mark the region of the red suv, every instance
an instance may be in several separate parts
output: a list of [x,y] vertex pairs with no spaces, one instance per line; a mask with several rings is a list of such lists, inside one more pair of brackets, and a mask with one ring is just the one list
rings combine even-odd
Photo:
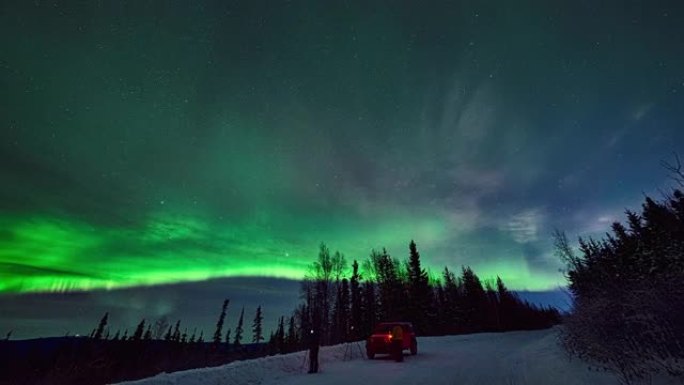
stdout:
[[392,340],[392,329],[397,325],[401,326],[403,331],[402,350],[410,350],[411,355],[417,355],[417,343],[416,336],[411,323],[407,322],[387,322],[385,323],[381,323],[376,326],[372,334],[366,341],[366,349],[368,358],[373,359],[376,354],[391,354],[392,350],[391,346]]

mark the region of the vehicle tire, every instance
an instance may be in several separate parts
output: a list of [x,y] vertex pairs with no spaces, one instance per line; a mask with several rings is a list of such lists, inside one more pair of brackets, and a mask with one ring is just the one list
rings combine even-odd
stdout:
[[375,355],[375,353],[373,351],[367,350],[367,355],[368,359],[374,359]]
[[416,355],[417,353],[417,341],[413,340],[411,344],[410,351],[411,355]]

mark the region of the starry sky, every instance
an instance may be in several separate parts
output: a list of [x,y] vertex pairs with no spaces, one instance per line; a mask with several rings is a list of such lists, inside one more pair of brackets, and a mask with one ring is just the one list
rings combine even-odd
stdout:
[[[5,1],[0,6],[0,248],[0,302],[12,305],[11,315],[29,320],[22,303],[54,303],[64,291],[77,307],[137,290],[149,302],[164,288],[202,287],[203,294],[221,282],[264,294],[259,301],[274,301],[272,294],[303,276],[321,241],[352,259],[365,259],[372,248],[386,247],[394,257],[407,258],[409,240],[416,240],[424,263],[432,272],[469,265],[484,279],[500,275],[513,290],[551,292],[566,284],[551,245],[555,227],[572,235],[601,235],[628,208],[637,208],[643,196],[671,186],[659,162],[684,151],[684,6],[678,1],[481,2],[253,1],[89,1],[85,2]],[[209,312],[213,320],[224,295],[218,293]],[[155,315],[179,311],[172,300]]]

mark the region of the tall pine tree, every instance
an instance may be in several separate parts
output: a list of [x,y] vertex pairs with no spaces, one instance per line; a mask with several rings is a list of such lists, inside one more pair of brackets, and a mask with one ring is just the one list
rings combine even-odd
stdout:
[[296,329],[295,322],[295,317],[291,315],[288,325],[288,330],[285,340],[286,346],[288,351],[294,351],[298,345]]
[[143,337],[144,340],[150,340],[152,339],[151,324],[148,325]]
[[353,340],[357,340],[361,336],[362,320],[362,294],[360,281],[361,279],[359,272],[359,267],[358,263],[355,259],[352,264],[352,275],[350,279],[351,310],[350,329],[350,336]]
[[338,285],[337,295],[334,308],[333,321],[333,338],[332,342],[335,343],[347,341],[348,335],[349,311],[350,304],[349,303],[349,285],[348,281],[345,277]]
[[371,333],[378,319],[377,316],[377,307],[376,286],[374,282],[367,280],[363,285],[362,318],[362,326],[361,335],[367,336]]
[[139,341],[143,338],[143,334],[145,330],[145,319],[142,319],[140,323],[138,325],[131,339],[135,341]]
[[464,296],[464,322],[469,332],[486,330],[487,298],[486,293],[479,278],[470,267],[466,266],[462,268],[462,277]]
[[284,319],[283,317],[280,317],[276,337],[278,348],[279,354],[283,354],[287,353],[286,348],[285,340]]
[[244,307],[243,305],[240,315],[237,326],[235,330],[234,345],[238,349],[241,345],[242,335],[243,331],[244,311]]
[[231,330],[229,327],[226,332],[225,338],[225,342],[226,344],[230,344],[231,338]]
[[169,326],[167,331],[165,335],[164,336],[164,340],[166,341],[170,341],[172,337],[172,333],[173,327],[171,326]]
[[174,331],[172,335],[171,340],[175,342],[180,342],[181,334],[180,329],[180,325],[181,321],[179,320],[177,320],[177,322],[175,326]]
[[100,321],[93,338],[98,340],[102,338],[104,331],[108,321],[108,312],[104,314],[104,315]]
[[253,336],[253,342],[260,343],[264,339],[262,331],[262,325],[263,317],[262,313],[261,306],[258,306],[256,312],[253,322],[252,328]]
[[427,310],[431,302],[428,275],[426,271],[421,267],[420,256],[414,241],[412,240],[409,245],[409,258],[408,267],[409,303],[409,319],[413,322],[417,332],[423,334],[426,330],[427,324],[426,320]]
[[221,342],[222,338],[222,330],[227,310],[227,308],[229,304],[229,300],[225,299],[223,303],[222,309],[219,318],[217,322],[216,329],[213,338],[213,342],[218,345]]
[[446,266],[443,272],[444,287],[443,288],[443,293],[437,293],[444,295],[440,300],[443,311],[443,319],[444,331],[449,334],[463,332],[465,329],[463,315],[462,284]]

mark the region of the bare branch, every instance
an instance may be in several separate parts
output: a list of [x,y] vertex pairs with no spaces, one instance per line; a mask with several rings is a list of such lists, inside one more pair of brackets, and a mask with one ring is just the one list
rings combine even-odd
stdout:
[[661,160],[661,166],[670,173],[669,177],[681,186],[684,187],[684,171],[681,160],[677,153],[673,153],[675,160],[674,164],[664,160]]
[[554,232],[554,240],[555,252],[558,257],[571,269],[576,271],[581,268],[582,264],[582,259],[576,256],[570,245],[564,232],[557,229]]

